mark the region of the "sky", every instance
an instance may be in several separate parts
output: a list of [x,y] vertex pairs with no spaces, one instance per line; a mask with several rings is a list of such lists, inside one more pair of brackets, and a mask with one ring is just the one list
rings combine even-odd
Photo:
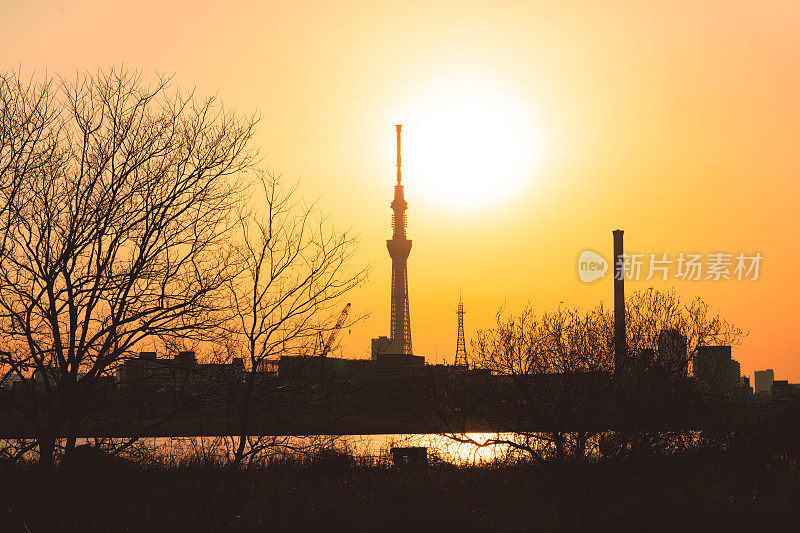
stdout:
[[625,250],[650,255],[701,254],[705,267],[710,253],[761,255],[758,279],[728,280],[682,280],[669,273],[667,281],[630,280],[625,290],[675,288],[684,299],[699,296],[749,334],[733,351],[746,376],[761,368],[774,368],[776,379],[800,380],[800,347],[796,333],[800,297],[797,199],[800,193],[800,4],[796,0],[485,2],[288,1],[274,2],[0,0],[0,68],[72,76],[75,72],[123,65],[153,77],[158,73],[174,74],[173,87],[219,97],[230,110],[261,116],[255,141],[267,165],[290,180],[300,180],[302,195],[329,213],[332,224],[360,235],[358,261],[372,266],[369,281],[349,296],[353,313],[369,316],[341,334],[340,356],[369,357],[369,338],[388,334],[391,265],[384,241],[391,236],[390,208],[395,176],[395,124],[403,124],[403,154],[409,238],[414,241],[408,264],[413,351],[431,362],[453,362],[456,344],[456,306],[463,297],[467,342],[482,328],[490,327],[500,306],[516,313],[528,302],[541,311],[563,305],[585,308],[612,303],[611,279],[585,283],[578,277],[578,254],[589,248],[611,259],[612,229],[625,229]]

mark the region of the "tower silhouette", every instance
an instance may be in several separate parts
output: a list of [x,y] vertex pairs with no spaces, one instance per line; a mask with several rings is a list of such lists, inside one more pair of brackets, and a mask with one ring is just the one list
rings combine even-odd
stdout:
[[412,241],[406,238],[406,214],[407,204],[404,198],[404,191],[401,181],[401,131],[402,125],[396,125],[397,149],[397,180],[394,190],[394,197],[390,206],[393,211],[392,221],[393,231],[392,239],[387,240],[387,246],[392,262],[391,313],[391,323],[390,328],[391,340],[389,352],[400,354],[412,354],[412,347],[409,306],[407,268],[407,259],[410,253]]
[[464,312],[462,299],[460,297],[457,310],[458,322],[458,332],[457,345],[455,359],[455,365],[468,365],[465,344],[463,321]]

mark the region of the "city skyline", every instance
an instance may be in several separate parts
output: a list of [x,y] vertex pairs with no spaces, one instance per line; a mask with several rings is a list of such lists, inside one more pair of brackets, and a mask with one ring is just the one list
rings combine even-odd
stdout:
[[[374,265],[368,284],[352,293],[353,314],[372,313],[342,336],[341,356],[369,357],[369,339],[388,333],[391,266],[386,257],[387,197],[393,178],[393,124],[404,123],[406,196],[415,252],[408,265],[415,351],[431,362],[453,362],[456,327],[453,310],[461,293],[469,313],[467,342],[477,329],[490,327],[499,306],[517,310],[529,301],[536,307],[612,305],[610,277],[592,284],[581,283],[576,271],[577,256],[586,248],[611,256],[607,233],[617,227],[626,229],[626,249],[644,253],[761,253],[763,261],[758,281],[656,281],[658,289],[674,288],[684,297],[701,296],[718,312],[752,334],[733,352],[746,375],[767,367],[795,382],[800,378],[800,354],[790,334],[797,313],[791,304],[800,294],[793,273],[800,251],[790,246],[800,169],[795,147],[800,121],[800,78],[792,60],[800,51],[797,4],[782,1],[759,7],[718,2],[700,6],[632,2],[609,10],[587,3],[571,11],[540,6],[418,5],[379,11],[365,3],[291,5],[242,3],[225,13],[208,4],[173,4],[164,9],[145,2],[137,12],[100,4],[37,3],[4,7],[10,29],[0,39],[3,61],[27,74],[53,72],[68,78],[73,71],[122,64],[140,70],[146,80],[158,72],[174,74],[173,85],[185,92],[196,86],[199,94],[218,94],[229,109],[262,114],[256,140],[268,165],[290,181],[300,179],[304,198],[318,201],[334,225],[360,233],[359,260]],[[481,115],[519,116],[537,158],[509,192],[491,194],[492,176],[476,183],[470,175],[461,210],[439,199],[422,178],[433,165],[418,139],[429,139],[438,123],[425,123],[425,112],[444,90],[467,104],[493,96],[503,104]],[[438,132],[464,143],[487,134],[477,126],[464,136],[445,128]],[[78,21],[94,22],[95,35],[77,34]],[[480,185],[491,203],[474,205]],[[456,258],[467,250],[479,250],[460,263]],[[630,281],[630,292],[652,283]],[[213,32],[220,37],[212,42],[202,37]]]

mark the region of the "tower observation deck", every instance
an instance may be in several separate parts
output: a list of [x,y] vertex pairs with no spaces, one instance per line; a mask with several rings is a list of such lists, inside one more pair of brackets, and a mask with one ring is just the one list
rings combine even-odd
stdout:
[[404,198],[404,191],[401,179],[401,125],[396,125],[397,149],[397,180],[394,189],[394,197],[390,206],[393,212],[392,219],[393,234],[391,239],[387,240],[387,248],[392,261],[392,267],[390,345],[388,352],[399,354],[412,354],[412,348],[408,290],[407,261],[411,249],[412,241],[406,238],[406,214],[407,204]]

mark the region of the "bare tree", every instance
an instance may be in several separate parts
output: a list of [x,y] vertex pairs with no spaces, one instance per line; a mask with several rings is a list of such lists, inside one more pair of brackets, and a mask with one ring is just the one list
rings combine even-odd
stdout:
[[366,280],[367,268],[354,265],[356,239],[351,232],[332,229],[324,215],[313,205],[305,205],[297,195],[296,187],[288,187],[273,175],[263,174],[254,186],[251,204],[240,210],[236,239],[236,260],[241,267],[240,274],[228,282],[233,314],[227,325],[230,342],[234,343],[245,361],[245,381],[236,412],[238,427],[230,448],[231,465],[237,469],[247,457],[251,458],[270,447],[290,447],[297,442],[282,438],[258,435],[257,425],[275,416],[278,396],[292,393],[286,383],[279,382],[268,369],[275,368],[279,356],[324,356],[319,340],[324,332],[330,331],[341,310],[342,296]]
[[224,110],[217,101],[173,92],[164,78],[149,86],[135,73],[113,70],[79,75],[75,82],[45,80],[41,85],[24,85],[8,77],[12,98],[24,104],[3,114],[15,117],[24,124],[3,123],[0,135],[5,145],[20,146],[30,154],[28,167],[13,164],[14,150],[2,148],[12,155],[1,179],[5,212],[0,227],[4,245],[0,259],[0,329],[4,351],[1,362],[4,374],[21,381],[25,395],[13,407],[26,418],[34,434],[42,468],[50,469],[58,436],[66,436],[65,459],[74,447],[84,411],[96,384],[142,341],[201,335],[219,324],[220,289],[235,273],[226,254],[231,223],[230,217],[242,174],[251,168],[255,154],[249,147],[255,119],[241,119]]
[[[691,360],[701,347],[739,343],[744,333],[729,322],[710,311],[708,304],[697,298],[685,304],[674,291],[666,292],[649,289],[633,293],[626,303],[626,335],[632,362],[625,374],[612,381],[613,357],[613,315],[600,306],[588,312],[562,308],[537,315],[528,305],[519,315],[498,313],[495,328],[479,331],[472,347],[475,367],[490,371],[493,377],[480,401],[492,407],[484,409],[509,431],[481,443],[462,434],[453,434],[455,439],[483,446],[505,445],[529,458],[582,458],[593,447],[598,451],[609,428],[623,422],[633,427],[664,423],[663,431],[620,431],[613,433],[616,452],[667,448],[683,441],[685,436],[681,431],[669,431],[670,424],[682,413],[679,409],[694,393],[688,379]],[[475,398],[463,400],[474,406]]]
[[[654,353],[655,359],[643,363],[657,366],[675,377],[686,375],[699,349],[705,346],[739,345],[747,333],[719,315],[712,312],[709,304],[697,297],[688,302],[684,302],[674,289],[666,292],[659,291],[653,288],[634,292],[626,303],[626,333],[629,349],[633,356],[647,358]],[[681,346],[675,346],[665,341],[664,333],[670,333],[672,337],[682,337]]]
[[587,313],[562,307],[538,316],[530,306],[526,306],[519,315],[506,315],[501,308],[494,328],[479,331],[471,346],[475,367],[490,371],[493,376],[490,397],[485,400],[491,403],[490,416],[496,416],[507,431],[481,443],[457,434],[456,439],[482,446],[506,446],[525,457],[542,460],[552,457],[562,460],[568,456],[583,457],[590,442],[591,432],[580,429],[592,425],[591,421],[599,406],[585,401],[590,397],[602,397],[602,380],[597,379],[600,374],[610,371],[613,359],[610,347],[605,314],[602,307]]
[[[0,227],[3,232],[0,236],[0,252],[5,252],[11,225],[8,220],[13,211],[14,202],[19,200],[21,186],[48,172],[64,158],[57,140],[63,128],[59,120],[61,111],[54,103],[54,85],[51,79],[38,82],[31,78],[25,82],[17,73],[0,73],[0,216],[4,220]],[[2,380],[9,376],[4,374]]]

